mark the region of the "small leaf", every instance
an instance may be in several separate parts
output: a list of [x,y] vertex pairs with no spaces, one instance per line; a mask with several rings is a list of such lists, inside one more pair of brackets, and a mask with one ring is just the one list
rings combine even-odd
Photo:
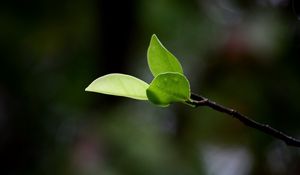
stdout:
[[148,100],[157,105],[163,106],[167,106],[171,103],[176,102],[184,102],[188,100],[190,96],[190,86],[188,81],[185,76],[179,73],[175,72],[166,72],[168,73],[163,73],[154,78],[146,92],[147,92],[147,94]]
[[170,72],[177,72],[183,74],[183,71],[179,61],[177,60],[175,56],[166,49],[159,40],[155,34],[153,34],[151,39],[147,54],[147,59],[150,70],[152,73],[154,77],[161,73]]
[[111,95],[120,96],[131,98],[139,100],[147,100],[146,90],[149,86],[148,84],[141,80],[135,77],[128,75],[116,73],[112,73],[114,74],[110,74],[100,77],[92,82],[85,90],[87,91],[94,92]]

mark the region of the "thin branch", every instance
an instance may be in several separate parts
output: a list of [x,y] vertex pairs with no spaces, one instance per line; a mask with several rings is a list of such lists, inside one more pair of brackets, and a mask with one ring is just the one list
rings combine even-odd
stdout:
[[242,114],[235,110],[221,105],[204,97],[195,94],[191,94],[191,101],[187,101],[187,103],[188,103],[195,106],[195,107],[202,106],[206,106],[220,112],[225,113],[237,119],[247,126],[253,128],[257,129],[265,133],[283,141],[288,145],[291,146],[300,147],[300,140],[299,140],[288,135],[278,130],[273,128],[269,125],[260,123]]

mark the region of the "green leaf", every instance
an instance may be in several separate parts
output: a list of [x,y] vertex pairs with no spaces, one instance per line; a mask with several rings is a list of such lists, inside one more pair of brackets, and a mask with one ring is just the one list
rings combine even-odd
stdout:
[[147,92],[147,94],[148,100],[157,105],[163,106],[167,107],[170,103],[177,102],[184,102],[188,100],[190,96],[190,86],[188,81],[185,76],[179,73],[175,72],[166,72],[168,73],[163,73],[154,78],[146,92]]
[[148,84],[141,80],[135,77],[128,75],[116,73],[112,73],[114,74],[110,74],[100,77],[92,82],[85,90],[87,91],[94,92],[111,95],[120,96],[131,98],[139,100],[147,100],[146,90],[149,86]]
[[147,54],[147,59],[150,70],[152,73],[154,77],[161,73],[170,72],[177,72],[183,74],[183,71],[179,61],[178,62],[177,58],[164,47],[155,34],[153,34],[151,39]]

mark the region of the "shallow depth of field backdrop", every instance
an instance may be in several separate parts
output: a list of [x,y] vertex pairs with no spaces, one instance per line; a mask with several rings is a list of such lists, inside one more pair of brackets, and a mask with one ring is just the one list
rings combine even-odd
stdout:
[[239,122],[225,115],[206,108],[193,109],[181,104],[175,104],[168,108],[160,108],[146,102],[86,92],[84,90],[91,81],[104,74],[116,72],[130,74],[150,82],[152,76],[147,66],[146,53],[151,36],[154,32],[170,51],[174,53],[183,65],[186,75],[190,79],[193,91],[227,106],[232,107],[260,122],[267,123],[300,139],[300,61],[299,57],[300,43],[300,24],[290,2],[286,0],[184,0],[130,0],[126,1],[58,0],[38,0],[20,1],[14,0],[0,3],[0,41],[1,45],[0,62],[0,174],[7,175],[185,175],[270,175],[298,175],[300,171],[300,149],[288,147],[280,141],[256,130],[246,127]]

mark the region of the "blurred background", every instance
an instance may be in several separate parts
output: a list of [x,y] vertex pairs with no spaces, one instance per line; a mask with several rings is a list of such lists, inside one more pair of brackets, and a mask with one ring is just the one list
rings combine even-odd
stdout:
[[300,174],[300,148],[287,147],[284,143],[254,129],[245,126],[231,117],[203,107],[194,109],[181,104],[175,104],[167,108],[156,107],[148,102],[85,92],[84,89],[95,79],[105,74],[114,72],[130,74],[149,82],[153,79],[147,66],[146,53],[151,36],[154,32],[169,50],[179,59],[192,86],[192,91],[207,97],[221,104],[234,108],[256,120],[270,125],[300,139],[300,68],[299,50],[300,46],[300,27],[298,3],[286,0],[151,0],[103,1],[83,0],[33,0],[23,1],[13,0],[1,2],[0,11],[0,41],[1,47],[0,68],[0,174],[7,175],[155,175],[296,175]]

